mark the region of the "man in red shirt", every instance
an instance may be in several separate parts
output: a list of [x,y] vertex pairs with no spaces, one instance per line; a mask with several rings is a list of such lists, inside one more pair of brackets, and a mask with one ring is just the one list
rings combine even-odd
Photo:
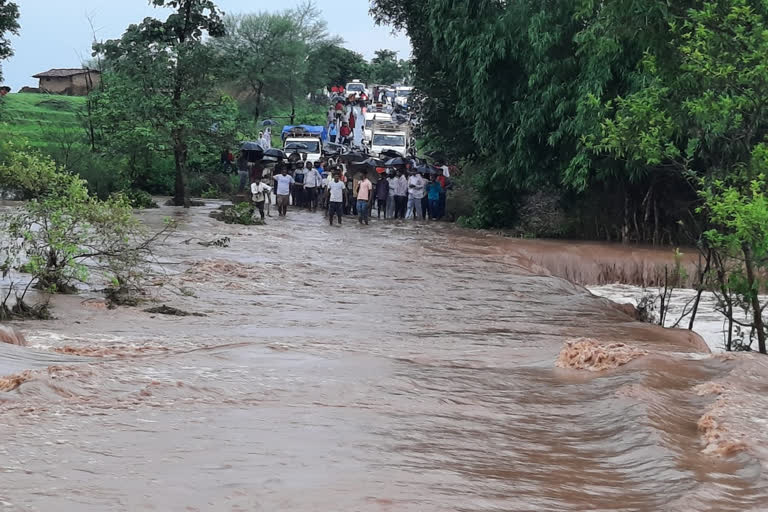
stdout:
[[344,122],[340,130],[341,142],[341,144],[349,144],[350,140],[350,137],[352,132],[348,123]]

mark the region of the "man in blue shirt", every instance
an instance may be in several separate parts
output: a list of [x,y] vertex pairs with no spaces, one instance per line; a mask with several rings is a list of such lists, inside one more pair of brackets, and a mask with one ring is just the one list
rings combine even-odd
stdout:
[[427,186],[428,207],[430,218],[433,220],[437,220],[440,213],[440,198],[442,191],[442,185],[435,179],[435,175],[430,175],[430,181]]

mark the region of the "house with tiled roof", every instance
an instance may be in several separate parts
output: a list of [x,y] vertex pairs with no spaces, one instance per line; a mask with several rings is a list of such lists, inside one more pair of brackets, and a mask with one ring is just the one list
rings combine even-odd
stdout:
[[33,77],[39,79],[39,91],[45,93],[70,95],[73,96],[85,96],[96,87],[100,84],[101,77],[100,71],[86,68],[68,68],[66,69],[52,69],[48,71],[34,75]]

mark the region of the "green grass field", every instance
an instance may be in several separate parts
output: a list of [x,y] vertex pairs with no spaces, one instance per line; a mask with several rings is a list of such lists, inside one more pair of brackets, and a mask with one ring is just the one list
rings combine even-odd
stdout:
[[85,134],[77,114],[85,107],[85,98],[42,94],[17,93],[4,96],[1,118],[7,125],[6,137],[11,140],[24,140],[32,146],[45,150],[52,146],[60,144],[64,141],[82,138]]

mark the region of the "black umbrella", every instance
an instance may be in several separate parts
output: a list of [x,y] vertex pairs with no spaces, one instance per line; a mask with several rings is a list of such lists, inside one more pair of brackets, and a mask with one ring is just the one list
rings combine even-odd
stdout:
[[386,161],[385,165],[388,167],[403,166],[408,165],[409,161],[401,157],[396,157]]
[[341,102],[345,102],[347,99],[347,97],[338,95],[331,98],[331,101],[335,103],[341,101]]
[[277,161],[286,159],[287,157],[285,152],[281,150],[276,148],[271,148],[273,149],[265,150],[263,158],[264,160]]
[[263,127],[264,126],[274,126],[279,124],[269,118],[261,123]]
[[243,143],[240,149],[243,151],[249,151],[264,152],[264,150],[262,146],[258,143],[250,141],[248,141]]
[[385,167],[385,162],[379,159],[373,158],[369,158],[359,162],[352,162],[351,165],[356,166],[364,166],[372,168]]
[[341,160],[347,162],[352,162],[365,160],[368,156],[358,151],[354,151],[349,153],[343,154],[338,158]]
[[404,156],[400,153],[394,150],[389,149],[381,152],[379,157],[384,157],[392,159],[395,158],[400,158]]

